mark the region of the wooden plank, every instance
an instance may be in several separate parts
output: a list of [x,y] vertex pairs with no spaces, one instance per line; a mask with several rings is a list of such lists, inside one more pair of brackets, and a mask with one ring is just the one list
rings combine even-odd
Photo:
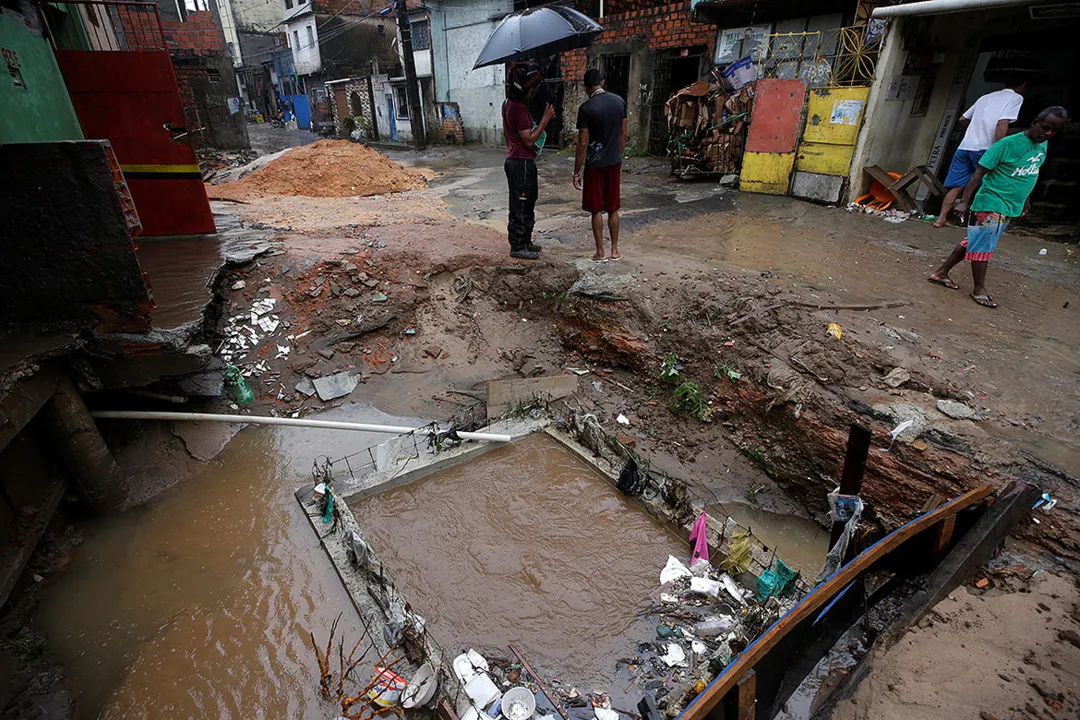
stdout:
[[755,720],[756,708],[757,701],[756,694],[756,674],[754,670],[750,670],[738,680],[736,693],[737,701],[737,711],[735,717],[741,720]]
[[952,516],[945,519],[938,528],[933,554],[933,561],[936,565],[945,554],[951,543],[955,528],[956,520],[956,516]]
[[487,413],[489,419],[500,416],[508,411],[516,404],[537,397],[559,399],[573,394],[577,386],[577,379],[575,375],[564,374],[554,376],[530,378],[519,378],[489,381],[487,385]]
[[820,609],[876,562],[915,536],[932,528],[962,510],[986,499],[992,492],[991,485],[983,485],[916,519],[897,529],[867,549],[810,593],[755,641],[685,708],[679,717],[683,720],[702,720],[733,689],[740,678],[755,666],[762,657],[778,644],[788,631]]

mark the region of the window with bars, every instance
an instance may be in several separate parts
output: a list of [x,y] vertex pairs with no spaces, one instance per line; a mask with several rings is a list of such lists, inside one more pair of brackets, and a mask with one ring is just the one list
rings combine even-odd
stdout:
[[431,46],[431,37],[429,20],[411,22],[410,26],[412,37],[412,45],[414,51],[429,50]]

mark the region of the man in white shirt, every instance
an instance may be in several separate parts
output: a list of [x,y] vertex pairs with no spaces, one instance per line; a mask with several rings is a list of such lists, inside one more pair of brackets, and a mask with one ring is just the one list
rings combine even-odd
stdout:
[[953,157],[944,185],[948,190],[943,200],[940,216],[933,226],[939,228],[947,224],[947,217],[958,197],[978,167],[980,158],[990,146],[1007,135],[1009,123],[1017,119],[1023,102],[1022,94],[1028,81],[1021,76],[1008,79],[1005,89],[983,95],[964,113],[958,122],[968,125],[964,137]]

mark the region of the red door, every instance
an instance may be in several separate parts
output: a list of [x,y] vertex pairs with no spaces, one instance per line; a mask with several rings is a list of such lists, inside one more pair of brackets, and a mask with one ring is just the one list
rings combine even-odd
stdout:
[[95,35],[93,25],[85,23],[89,39],[80,44],[94,49],[56,49],[55,54],[86,138],[110,140],[131,191],[145,235],[187,235],[217,232],[190,137],[182,105],[172,65],[155,6],[142,3],[87,3],[63,3],[82,7],[83,19],[101,17],[109,31]]

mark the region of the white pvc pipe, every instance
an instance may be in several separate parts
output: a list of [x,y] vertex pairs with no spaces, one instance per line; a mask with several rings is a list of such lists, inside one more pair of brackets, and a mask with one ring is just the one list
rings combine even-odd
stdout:
[[[356,431],[391,434],[409,434],[421,428],[381,425],[300,418],[287,418],[207,413],[197,413],[162,411],[96,411],[90,413],[94,418],[107,419],[166,420],[255,424]],[[512,441],[512,436],[503,434],[464,432],[458,431],[457,436],[464,440],[499,442],[507,443]]]
[[1027,5],[1033,4],[1039,0],[926,0],[919,2],[915,2],[898,5],[880,6],[874,9],[871,16],[874,19],[884,19],[907,16],[943,14],[999,7]]

